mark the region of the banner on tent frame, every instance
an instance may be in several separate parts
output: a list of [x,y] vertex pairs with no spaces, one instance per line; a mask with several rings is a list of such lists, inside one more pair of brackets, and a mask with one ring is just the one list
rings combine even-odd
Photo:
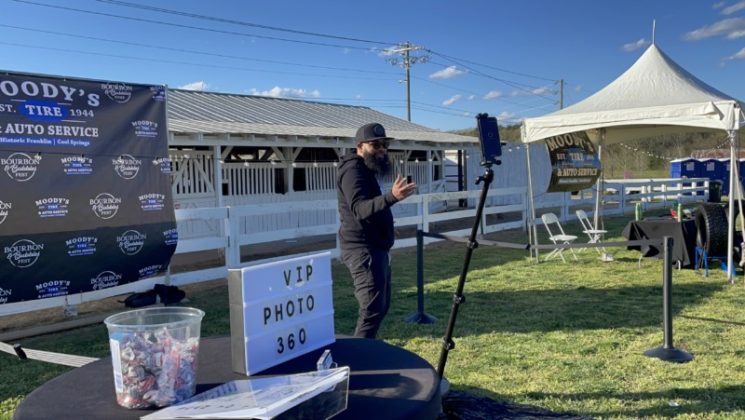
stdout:
[[578,191],[590,187],[595,184],[601,173],[600,162],[597,155],[597,150],[585,132],[578,132],[552,137],[545,140],[548,150],[552,167],[551,179],[548,187],[547,192],[563,192]]
[[0,253],[0,304],[53,297],[108,288],[155,276],[165,271],[176,248],[177,236],[170,182],[170,162],[168,158],[165,86],[137,85],[118,82],[96,81],[4,72],[0,74]]

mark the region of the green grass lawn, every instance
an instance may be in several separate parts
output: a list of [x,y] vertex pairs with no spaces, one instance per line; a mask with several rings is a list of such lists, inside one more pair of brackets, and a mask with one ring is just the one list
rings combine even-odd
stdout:
[[[745,281],[739,275],[737,285],[729,285],[722,270],[712,269],[708,278],[692,270],[674,270],[673,305],[675,346],[695,354],[693,362],[675,365],[645,356],[643,351],[662,345],[662,261],[647,258],[637,266],[638,252],[613,248],[614,262],[601,262],[592,249],[579,254],[579,261],[564,264],[559,260],[536,264],[526,258],[526,252],[482,246],[475,250],[464,292],[467,301],[460,307],[454,334],[455,348],[450,351],[445,374],[453,388],[504,401],[535,405],[551,410],[605,418],[745,418]],[[415,352],[436,366],[466,248],[463,244],[441,243],[428,246],[425,253],[425,311],[439,319],[434,325],[407,324],[403,319],[416,311],[416,266],[414,249],[394,252],[394,305],[379,334],[382,340]],[[25,394],[69,368],[31,361],[21,361],[0,352],[0,418],[8,418]],[[21,341],[26,347],[93,356],[108,355],[107,330],[102,324]],[[206,311],[202,336],[230,334],[226,286],[218,286],[214,290],[189,297],[192,305]],[[351,335],[356,318],[356,307],[347,270],[335,261],[333,268],[336,331]],[[606,219],[611,238],[618,239],[627,219]],[[491,234],[490,239],[525,242],[527,238],[520,232]],[[564,227],[578,234],[579,222],[566,222]]]

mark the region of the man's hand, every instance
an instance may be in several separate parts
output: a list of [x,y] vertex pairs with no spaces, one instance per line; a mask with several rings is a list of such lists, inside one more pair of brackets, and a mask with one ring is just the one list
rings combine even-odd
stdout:
[[410,196],[416,192],[417,185],[413,182],[411,183],[407,183],[406,179],[401,176],[402,175],[397,175],[392,187],[391,191],[394,197],[399,201],[400,201]]

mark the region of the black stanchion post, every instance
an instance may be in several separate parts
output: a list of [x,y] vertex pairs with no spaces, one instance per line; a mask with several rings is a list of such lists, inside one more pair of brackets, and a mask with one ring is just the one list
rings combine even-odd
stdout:
[[646,356],[658,358],[665,361],[681,363],[690,361],[694,358],[690,353],[674,348],[673,343],[672,308],[672,303],[671,299],[672,291],[672,257],[673,241],[671,237],[666,236],[663,240],[663,329],[664,341],[663,346],[645,351]]
[[424,268],[424,241],[423,239],[424,235],[422,230],[417,229],[416,234],[416,243],[417,255],[416,259],[417,275],[417,312],[407,317],[405,321],[409,323],[428,324],[434,323],[438,319],[433,316],[429,315],[424,312],[424,289],[423,291],[424,276],[423,272]]
[[467,275],[473,250],[478,247],[477,235],[480,224],[484,206],[490,185],[493,179],[493,171],[488,165],[484,175],[478,178],[477,183],[483,181],[484,183],[477,209],[474,222],[469,239],[463,267],[458,283],[456,292],[453,296],[453,301],[450,315],[445,337],[443,339],[443,346],[441,352],[437,370],[439,377],[443,379],[445,365],[447,361],[448,353],[455,346],[452,337],[458,310],[460,304],[465,302],[465,298],[463,295],[463,290]]

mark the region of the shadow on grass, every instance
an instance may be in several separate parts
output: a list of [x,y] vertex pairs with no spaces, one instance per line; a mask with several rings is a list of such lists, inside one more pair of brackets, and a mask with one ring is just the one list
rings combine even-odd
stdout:
[[[498,331],[515,333],[602,329],[651,327],[662,325],[662,286],[630,286],[628,287],[595,289],[583,287],[568,289],[480,292],[464,293],[466,300],[459,308],[456,329],[458,335],[479,334]],[[674,285],[672,293],[672,308],[674,317],[684,308],[699,303],[721,289],[722,285],[710,283]],[[452,293],[430,293],[425,294],[424,312],[439,318],[433,329],[444,331],[452,304]],[[411,313],[416,313],[416,296],[407,296],[407,306],[413,309]],[[418,335],[415,329],[410,331]]]
[[573,419],[589,419],[591,418],[569,413],[555,413],[540,407],[514,403],[499,395],[476,387],[460,387],[456,390],[452,390],[442,398],[444,414],[439,419],[470,420],[512,418],[535,419],[550,418]]
[[729,325],[745,326],[745,323],[729,320],[712,318],[682,315],[680,317],[682,318],[694,320],[704,321]]
[[[674,388],[651,392],[615,392],[606,390],[598,392],[576,393],[554,393],[532,392],[525,395],[533,399],[555,399],[579,401],[591,401],[595,400],[599,402],[611,400],[628,401],[661,400],[657,406],[638,410],[624,410],[606,411],[594,413],[590,412],[585,413],[590,416],[601,416],[605,418],[618,416],[644,418],[655,416],[672,417],[684,413],[689,416],[699,414],[709,417],[714,410],[719,413],[744,409],[739,403],[745,390],[745,385],[732,385],[718,388]],[[589,402],[586,406],[593,406]]]

